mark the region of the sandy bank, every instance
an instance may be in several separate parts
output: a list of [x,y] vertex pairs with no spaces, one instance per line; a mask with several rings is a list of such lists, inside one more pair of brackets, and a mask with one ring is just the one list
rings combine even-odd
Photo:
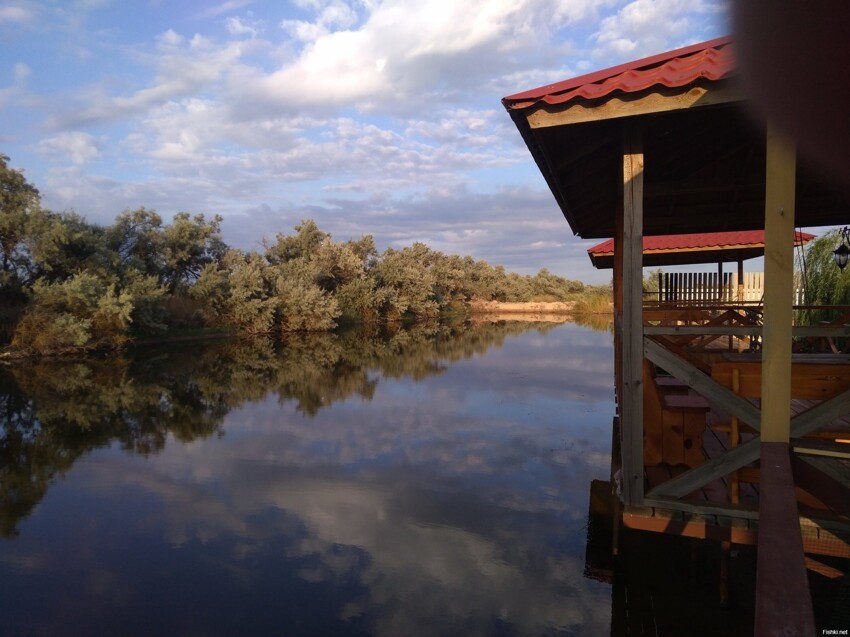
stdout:
[[571,302],[507,302],[485,301],[474,301],[470,303],[470,311],[475,314],[511,314],[534,315],[554,315],[565,316],[570,314],[574,304]]
[[470,304],[470,311],[473,321],[477,319],[489,321],[497,321],[501,320],[516,321],[546,322],[561,323],[570,320],[573,306],[573,302],[515,302],[475,301]]

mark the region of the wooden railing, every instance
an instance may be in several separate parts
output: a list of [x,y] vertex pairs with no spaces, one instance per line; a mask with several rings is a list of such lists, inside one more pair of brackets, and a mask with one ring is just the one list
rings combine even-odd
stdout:
[[[686,303],[727,302],[757,303],[761,302],[764,294],[764,272],[744,272],[739,286],[738,273],[702,272],[658,272],[657,291],[645,294],[644,300],[662,303]],[[793,303],[799,305],[805,302],[804,288],[799,287],[794,290]]]

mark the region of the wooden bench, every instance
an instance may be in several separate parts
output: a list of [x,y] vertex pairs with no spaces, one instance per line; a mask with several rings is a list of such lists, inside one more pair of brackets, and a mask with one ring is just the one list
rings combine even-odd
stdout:
[[692,394],[668,394],[663,396],[662,400],[665,409],[673,411],[700,412],[704,413],[710,410],[710,406],[707,400],[700,395],[691,393]]
[[677,389],[686,390],[690,388],[685,382],[673,376],[661,375],[654,376],[654,381],[657,387],[661,389]]

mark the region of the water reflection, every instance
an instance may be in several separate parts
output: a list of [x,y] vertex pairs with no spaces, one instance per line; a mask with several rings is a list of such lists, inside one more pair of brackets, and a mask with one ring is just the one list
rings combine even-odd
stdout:
[[428,327],[385,334],[351,333],[293,338],[282,344],[258,340],[151,349],[119,360],[32,364],[3,370],[2,532],[11,539],[0,544],[0,613],[15,634],[503,634],[609,634],[611,586],[583,578],[588,486],[592,478],[607,478],[612,407],[610,337],[576,327],[501,323],[472,329]]

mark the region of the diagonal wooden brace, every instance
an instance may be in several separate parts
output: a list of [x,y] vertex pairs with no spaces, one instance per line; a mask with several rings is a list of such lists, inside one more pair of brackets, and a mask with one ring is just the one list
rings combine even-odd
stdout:
[[[681,498],[711,482],[752,462],[759,457],[761,440],[757,437],[716,457],[708,460],[703,464],[659,485],[646,494],[648,498]],[[791,419],[790,426],[790,436],[801,437],[838,417],[850,412],[850,391],[846,391],[815,406]]]

